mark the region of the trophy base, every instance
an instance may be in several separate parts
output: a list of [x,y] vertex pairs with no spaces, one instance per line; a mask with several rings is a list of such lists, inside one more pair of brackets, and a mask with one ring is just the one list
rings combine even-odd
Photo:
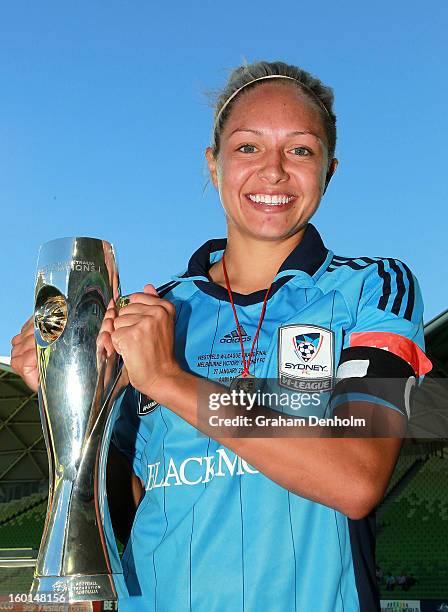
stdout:
[[31,587],[30,594],[45,596],[47,604],[51,601],[55,603],[72,603],[90,601],[104,601],[117,599],[117,594],[112,575],[108,574],[100,574],[96,575],[53,576],[35,576]]

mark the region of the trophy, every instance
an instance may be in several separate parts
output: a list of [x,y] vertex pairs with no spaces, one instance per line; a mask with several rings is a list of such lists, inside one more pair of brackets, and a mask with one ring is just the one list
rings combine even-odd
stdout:
[[104,529],[105,519],[109,521],[106,491],[106,466],[109,443],[115,418],[114,402],[124,388],[122,368],[117,354],[108,357],[97,341],[102,322],[110,300],[116,301],[120,293],[118,272],[113,247],[109,242],[92,238],[76,237],[51,240],[40,248],[35,291],[35,333],[40,381],[39,408],[48,455],[50,480],[47,514],[30,594],[57,594],[61,601],[73,602],[117,599],[116,581],[123,572],[114,537]]

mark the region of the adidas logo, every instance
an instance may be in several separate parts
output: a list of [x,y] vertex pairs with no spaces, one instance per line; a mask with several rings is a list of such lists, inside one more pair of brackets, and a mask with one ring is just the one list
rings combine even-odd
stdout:
[[[220,339],[221,344],[222,343],[239,343],[239,336],[238,331],[239,330],[235,329]],[[243,326],[240,326],[240,328],[242,336],[242,340],[243,342],[247,342],[251,340],[252,338],[248,335]]]

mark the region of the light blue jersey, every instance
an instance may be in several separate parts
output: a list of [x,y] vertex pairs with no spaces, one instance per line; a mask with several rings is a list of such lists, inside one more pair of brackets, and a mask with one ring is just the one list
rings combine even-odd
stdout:
[[[113,442],[126,456],[146,486],[123,557],[124,576],[131,596],[120,600],[119,611],[200,612],[346,612],[380,610],[375,578],[374,549],[375,513],[361,520],[350,520],[338,511],[299,496],[279,486],[215,440],[205,436],[164,406],[147,404],[130,386],[122,399],[120,415],[115,427]],[[430,368],[423,353],[422,301],[417,283],[407,266],[397,260],[385,258],[338,258],[324,246],[316,229],[309,224],[302,240],[284,262],[274,280],[249,372],[262,379],[278,379],[284,391],[317,391],[323,394],[333,392],[338,365],[352,377],[354,365],[366,360],[375,369],[375,362],[387,353],[418,377]],[[226,381],[241,373],[241,350],[233,313],[226,289],[211,282],[206,274],[211,264],[221,258],[226,243],[224,239],[208,241],[191,257],[187,271],[159,289],[159,294],[176,305],[176,357],[182,368],[200,377]],[[244,295],[233,293],[247,355],[256,331],[265,291]],[[375,400],[405,413],[401,405],[381,396]],[[362,361],[353,353],[368,347],[369,353]],[[364,394],[352,392],[360,400]],[[345,389],[345,398],[353,391]]]

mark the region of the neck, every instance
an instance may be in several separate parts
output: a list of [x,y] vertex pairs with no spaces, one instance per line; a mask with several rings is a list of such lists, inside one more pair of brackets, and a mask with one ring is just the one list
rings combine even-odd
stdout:
[[[225,263],[232,291],[245,294],[269,288],[273,280],[284,260],[301,241],[306,227],[295,234],[280,241],[268,240],[261,241],[246,235],[241,237],[234,228],[230,228],[225,251]],[[212,281],[222,286],[226,286],[221,260],[212,265],[209,271],[209,275]]]

